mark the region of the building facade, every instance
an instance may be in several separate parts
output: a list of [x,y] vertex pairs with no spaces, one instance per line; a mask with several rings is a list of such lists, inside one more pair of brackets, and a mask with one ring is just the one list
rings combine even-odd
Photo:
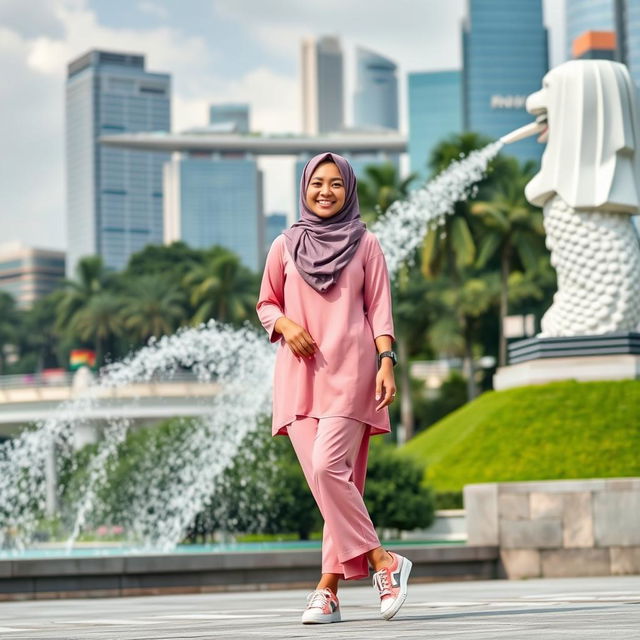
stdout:
[[319,39],[307,38],[303,40],[301,54],[303,132],[309,135],[340,131],[344,126],[344,98],[343,55],[339,38],[330,36],[326,36]]
[[[526,96],[540,89],[542,78],[548,70],[548,55],[547,32],[543,24],[542,0],[467,0],[468,9],[463,29],[463,83],[464,129],[497,139],[503,135],[532,121],[532,116],[525,111]],[[510,144],[508,153],[522,159],[539,161],[543,148],[533,137]]]
[[0,246],[0,290],[10,294],[16,301],[17,307],[24,309],[28,309],[40,298],[49,294],[62,284],[65,274],[65,253],[61,251],[32,248],[18,243],[11,243]]
[[216,157],[211,154],[207,155],[180,154],[165,165],[164,176],[164,240],[166,244],[180,240],[193,247],[205,249],[215,245],[223,246],[237,254],[245,265],[255,271],[262,267],[265,239],[265,225],[262,196],[262,174],[258,169],[256,160],[244,154]]
[[84,256],[98,254],[109,269],[120,269],[125,266],[130,255],[148,244],[162,242],[162,165],[170,157],[164,153],[143,153],[136,151],[102,147],[98,142],[99,136],[112,133],[163,131],[170,130],[170,75],[145,71],[145,56],[97,50],[92,50],[69,63],[66,84],[66,174],[67,196],[67,274],[72,274],[79,259]]
[[461,133],[463,126],[462,84],[462,73],[456,70],[435,72],[417,72],[408,74],[408,118],[409,134],[408,147],[411,172],[417,174],[418,178],[413,184],[417,186],[429,176],[428,163],[431,152],[436,145],[451,135]]
[[392,61],[379,54],[359,46],[356,50],[356,91],[354,97],[354,127],[359,128],[381,128],[398,130],[399,126],[398,107],[398,90],[397,65]]
[[246,134],[250,132],[250,105],[245,103],[226,103],[222,104],[210,104],[209,121],[211,125],[220,125],[230,123],[234,123],[234,133]]
[[[615,59],[627,65],[636,84],[640,87],[640,2],[636,0],[566,0],[566,25],[567,45],[571,53],[575,41],[587,31],[615,31],[616,37],[616,52]],[[606,54],[600,57],[610,59]]]

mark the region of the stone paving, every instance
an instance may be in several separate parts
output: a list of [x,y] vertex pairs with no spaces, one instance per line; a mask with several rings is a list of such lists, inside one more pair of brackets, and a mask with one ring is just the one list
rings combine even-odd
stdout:
[[374,590],[366,581],[340,589],[343,622],[309,627],[299,622],[307,591],[293,590],[101,599],[6,602],[0,604],[0,640],[114,640],[215,639],[328,638],[370,639],[379,637],[410,639],[471,638],[475,640],[506,639],[533,639],[636,640],[640,639],[640,576],[621,577],[538,579],[522,581],[489,581],[417,584],[411,585],[407,602],[394,619],[388,622],[380,619]]

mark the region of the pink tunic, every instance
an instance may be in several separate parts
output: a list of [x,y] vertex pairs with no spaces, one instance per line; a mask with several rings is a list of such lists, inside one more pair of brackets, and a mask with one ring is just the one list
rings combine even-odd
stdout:
[[[354,255],[342,272],[334,286],[325,293],[319,293],[301,277],[286,247],[285,236],[280,234],[273,242],[267,257],[256,310],[271,342],[279,341],[273,377],[272,435],[288,435],[287,425],[299,416],[320,417],[343,416],[369,424],[370,435],[390,432],[388,408],[374,410],[381,400],[375,401],[375,381],[377,370],[377,350],[374,339],[381,335],[389,335],[394,340],[389,274],[380,244],[375,235],[367,230],[361,239]],[[275,321],[283,315],[306,329],[317,344],[317,350],[311,359],[296,357],[282,336],[274,330]]]

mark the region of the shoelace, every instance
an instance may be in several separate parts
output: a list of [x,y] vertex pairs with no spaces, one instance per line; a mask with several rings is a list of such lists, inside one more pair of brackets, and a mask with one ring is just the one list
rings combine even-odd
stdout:
[[389,573],[387,569],[383,568],[377,572],[373,576],[373,586],[378,588],[379,594],[381,598],[385,595],[391,595],[391,588],[389,580]]
[[306,608],[313,608],[317,607],[322,609],[327,603],[330,597],[329,591],[325,590],[316,590],[313,592],[308,594],[307,599],[308,604]]

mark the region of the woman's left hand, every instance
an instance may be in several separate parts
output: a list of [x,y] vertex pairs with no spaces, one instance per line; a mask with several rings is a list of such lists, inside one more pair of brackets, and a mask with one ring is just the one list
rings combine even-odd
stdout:
[[376,409],[377,411],[393,402],[396,393],[396,389],[393,368],[393,362],[388,358],[382,358],[382,362],[376,376],[376,385],[375,396],[376,400],[382,399]]

